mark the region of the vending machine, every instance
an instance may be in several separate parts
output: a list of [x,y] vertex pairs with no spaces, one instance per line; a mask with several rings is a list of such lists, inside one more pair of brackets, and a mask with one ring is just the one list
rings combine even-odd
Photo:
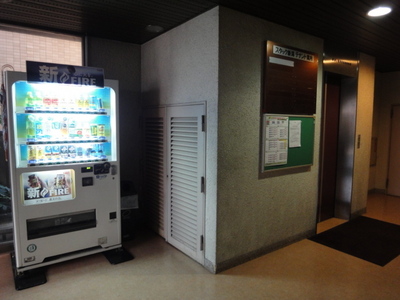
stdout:
[[45,82],[27,82],[27,74],[19,72],[6,72],[6,80],[8,101],[9,159],[13,208],[15,259],[16,273],[79,257],[121,247],[120,202],[120,185],[118,155],[118,134],[117,111],[118,81],[104,80],[104,87],[92,86],[88,80],[75,79],[73,83]]

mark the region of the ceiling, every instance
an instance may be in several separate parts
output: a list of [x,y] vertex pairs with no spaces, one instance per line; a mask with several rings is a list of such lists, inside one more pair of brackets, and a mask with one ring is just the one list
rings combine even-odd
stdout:
[[[78,35],[85,35],[141,44],[155,37],[161,33],[150,33],[145,30],[146,25],[155,25],[162,26],[165,32],[218,5],[230,8],[322,38],[325,42],[325,51],[336,51],[344,53],[357,53],[357,50],[376,57],[377,71],[383,72],[400,71],[400,1],[396,0],[300,0],[152,0],[0,0],[0,23],[22,26]],[[366,17],[366,13],[370,8],[384,2],[393,8],[392,13],[387,16],[374,19]]]

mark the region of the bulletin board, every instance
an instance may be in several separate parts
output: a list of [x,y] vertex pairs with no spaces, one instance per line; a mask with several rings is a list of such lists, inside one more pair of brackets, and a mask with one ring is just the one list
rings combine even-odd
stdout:
[[282,169],[309,166],[313,165],[314,141],[314,137],[315,119],[314,115],[294,115],[272,114],[263,114],[262,151],[262,160],[261,172],[265,172]]

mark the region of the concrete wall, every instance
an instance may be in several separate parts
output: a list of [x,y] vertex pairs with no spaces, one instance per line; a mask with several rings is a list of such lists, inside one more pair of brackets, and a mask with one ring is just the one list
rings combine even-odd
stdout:
[[375,175],[375,184],[374,188],[379,191],[386,191],[386,181],[388,173],[390,136],[391,118],[390,119],[392,105],[400,105],[399,92],[400,94],[400,88],[399,84],[400,80],[400,72],[391,72],[387,73],[377,73],[377,85],[376,100],[378,103],[378,116],[377,120],[378,136],[378,156]]
[[87,41],[87,56],[88,65],[103,68],[107,79],[114,79],[119,81],[119,115],[120,137],[120,158],[121,180],[125,180],[132,181],[137,189],[140,176],[139,168],[140,140],[139,124],[140,110],[140,45],[133,44],[103,39],[89,37]]
[[218,109],[217,105],[218,99],[218,8],[215,8],[185,23],[142,45],[142,106],[163,106],[194,103],[206,103],[207,115],[206,153],[206,176],[205,239],[205,265],[210,271],[215,272],[216,254],[216,213],[217,201],[216,197],[217,173],[217,117]]
[[[323,43],[321,39],[225,8],[220,8],[219,88],[218,121],[218,190],[217,241],[217,269],[222,270],[314,233],[316,224],[318,181],[322,79],[322,63]],[[314,153],[314,164],[308,172],[263,179],[258,178],[259,165],[260,125],[260,105],[262,93],[262,80],[265,43],[268,39],[273,41],[317,53],[319,57],[319,66]]]
[[[354,162],[351,214],[356,216],[366,211],[367,197],[369,185],[370,157],[372,130],[374,99],[375,65],[375,59],[372,57],[362,53],[360,53],[359,62],[358,82],[357,95],[357,104],[356,127]],[[360,143],[358,145],[358,139],[360,139]]]

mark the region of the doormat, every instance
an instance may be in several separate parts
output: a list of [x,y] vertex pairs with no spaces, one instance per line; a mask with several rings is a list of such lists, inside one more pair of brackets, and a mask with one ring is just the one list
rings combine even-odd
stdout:
[[400,225],[389,223],[366,217],[360,216],[348,222],[309,238],[309,240],[313,241],[375,264],[384,266],[400,254]]

